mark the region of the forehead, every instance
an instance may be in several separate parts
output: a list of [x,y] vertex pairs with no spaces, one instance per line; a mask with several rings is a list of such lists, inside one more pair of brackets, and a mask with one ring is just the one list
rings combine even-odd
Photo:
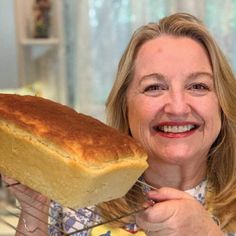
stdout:
[[165,35],[148,41],[141,46],[136,57],[135,64],[135,73],[150,73],[161,72],[162,70],[166,72],[175,74],[181,71],[198,70],[209,72],[212,72],[211,65],[208,54],[205,48],[198,42],[188,37],[181,37],[167,36]]
[[[178,36],[166,35],[162,35],[160,36],[155,38],[147,41],[141,46],[139,50],[138,55],[141,55],[146,52],[144,51],[151,50],[154,52],[161,52],[164,50],[171,49],[175,49],[175,51],[183,50],[184,48],[187,52],[190,49],[196,49],[203,50],[206,54],[206,51],[202,44],[196,40],[186,36]],[[177,46],[178,44],[178,48]]]

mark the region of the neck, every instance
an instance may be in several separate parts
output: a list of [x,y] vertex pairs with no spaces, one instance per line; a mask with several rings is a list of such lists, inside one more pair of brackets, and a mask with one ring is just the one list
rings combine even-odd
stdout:
[[164,187],[170,187],[182,190],[186,190],[194,187],[198,185],[206,176],[206,161],[202,163],[198,163],[178,164],[172,164],[164,162],[160,160],[155,160],[149,159],[149,168],[145,171],[144,176],[146,182],[152,186],[157,188]]

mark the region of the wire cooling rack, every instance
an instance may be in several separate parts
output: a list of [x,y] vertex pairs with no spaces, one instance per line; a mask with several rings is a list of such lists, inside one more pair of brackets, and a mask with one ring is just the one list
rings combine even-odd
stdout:
[[[141,192],[145,192],[145,189],[152,189],[154,188],[139,180],[136,181],[135,187],[130,190],[125,196],[129,195],[129,197],[125,199],[128,205],[132,205],[132,210],[128,211],[123,210],[119,215],[109,215],[108,211],[109,218],[105,220],[101,213],[99,205],[90,207],[83,208],[83,211],[71,209],[72,208],[65,208],[56,203],[59,207],[65,211],[69,211],[71,215],[79,215],[83,217],[74,217],[71,219],[77,227],[71,227],[69,233],[64,230],[70,222],[68,218],[66,222],[62,222],[62,218],[59,219],[49,211],[48,218],[48,222],[43,222],[34,215],[27,213],[44,224],[48,226],[43,228],[47,229],[49,227],[56,231],[61,235],[74,235],[77,233],[84,231],[88,231],[97,226],[117,221],[120,221],[126,217],[133,215],[138,212],[144,209],[143,205],[135,201],[136,197],[135,196]],[[10,229],[23,235],[29,235],[22,232],[17,229],[17,225],[19,220],[20,214],[22,210],[20,206],[17,201],[11,193],[9,193],[9,187],[13,187],[22,194],[27,194],[20,189],[16,189],[20,184],[17,182],[10,185],[5,183],[2,180],[2,186],[0,189],[0,222]],[[33,232],[37,231],[41,233],[41,235],[48,235],[48,231],[46,232],[39,227],[33,229]],[[31,207],[35,207],[26,202],[24,203],[27,204]],[[27,229],[27,224],[25,221],[25,226]],[[63,227],[59,227],[58,225],[62,225],[63,223]],[[122,198],[118,200],[125,200]],[[56,224],[51,222],[58,222]],[[39,209],[36,210],[40,211]]]

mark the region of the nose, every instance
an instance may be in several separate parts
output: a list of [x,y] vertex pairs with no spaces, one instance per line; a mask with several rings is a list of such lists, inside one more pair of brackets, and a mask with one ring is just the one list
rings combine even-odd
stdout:
[[168,96],[165,103],[164,110],[166,114],[177,116],[186,116],[191,110],[191,108],[190,103],[187,96],[186,95],[183,91],[169,91]]

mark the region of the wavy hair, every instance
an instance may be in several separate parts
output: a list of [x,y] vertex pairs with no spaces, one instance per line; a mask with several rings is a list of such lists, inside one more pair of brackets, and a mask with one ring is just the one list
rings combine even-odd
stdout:
[[205,208],[220,219],[222,229],[229,232],[236,229],[236,82],[234,75],[228,62],[221,50],[214,39],[200,20],[190,14],[184,13],[176,13],[160,20],[159,23],[150,23],[139,28],[135,31],[119,63],[118,69],[115,82],[106,102],[107,123],[116,128],[122,132],[130,135],[127,114],[127,100],[126,93],[133,76],[135,68],[135,60],[138,52],[141,46],[148,41],[163,35],[168,35],[176,37],[188,37],[200,43],[205,48],[210,60],[213,72],[215,90],[218,98],[221,109],[221,113],[222,127],[219,135],[209,151],[207,172],[208,186]]

